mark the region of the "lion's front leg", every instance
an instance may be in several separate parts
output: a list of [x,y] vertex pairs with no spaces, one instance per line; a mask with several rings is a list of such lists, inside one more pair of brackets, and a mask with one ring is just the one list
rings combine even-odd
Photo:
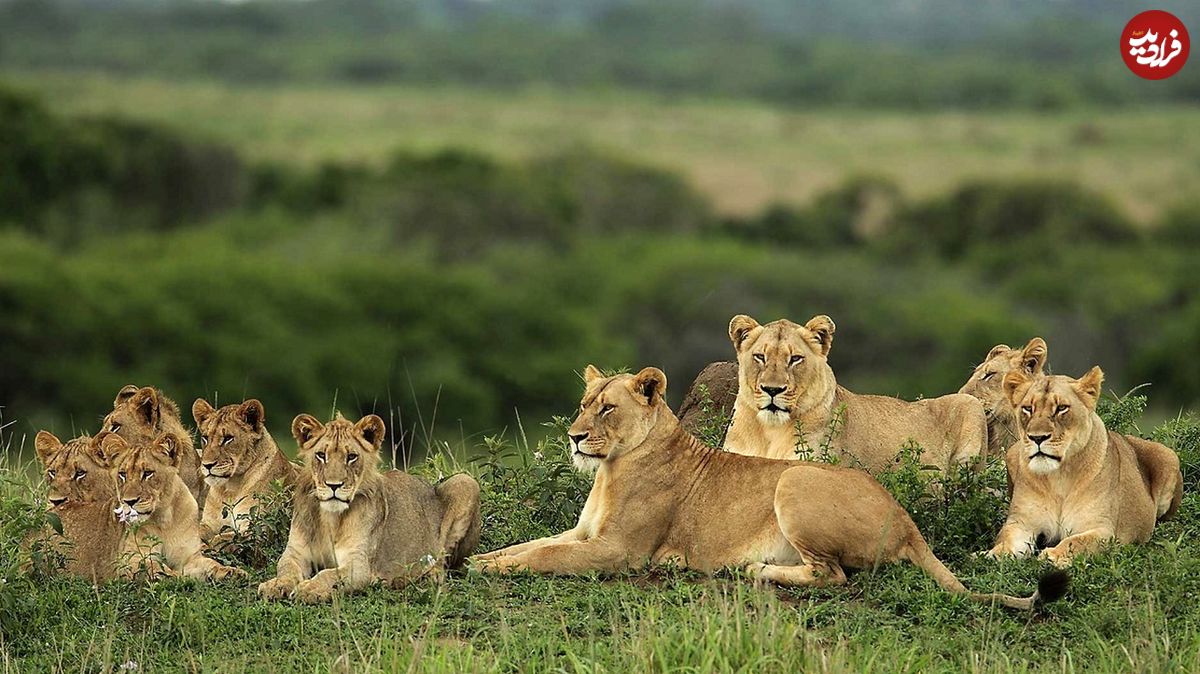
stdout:
[[312,564],[304,548],[306,541],[303,537],[289,537],[289,542],[278,563],[276,577],[261,583],[258,587],[258,595],[266,600],[282,599],[291,595],[299,583],[310,577]]
[[503,556],[513,556],[552,544],[579,541],[582,537],[575,528],[556,535],[516,544],[490,552],[472,556],[469,560],[472,564],[485,561]]
[[647,555],[635,556],[616,544],[605,540],[591,539],[585,541],[548,544],[519,554],[492,558],[481,562],[477,568],[485,573],[502,573],[523,571],[569,575],[598,571],[614,571],[644,565]]
[[1058,568],[1064,568],[1070,566],[1075,556],[1081,553],[1095,551],[1105,543],[1115,538],[1113,532],[1107,528],[1097,528],[1064,538],[1054,547],[1043,550],[1040,557],[1050,562]]
[[1000,531],[993,547],[985,553],[987,557],[994,559],[1006,556],[1022,558],[1032,554],[1036,546],[1036,533],[1030,531],[1020,524],[1007,521]]

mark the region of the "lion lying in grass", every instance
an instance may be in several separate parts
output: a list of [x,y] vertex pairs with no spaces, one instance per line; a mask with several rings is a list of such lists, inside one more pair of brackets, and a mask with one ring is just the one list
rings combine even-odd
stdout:
[[992,557],[1007,555],[1026,556],[1041,543],[1047,546],[1039,555],[1059,567],[1068,566],[1078,553],[1093,551],[1111,540],[1121,543],[1144,542],[1150,538],[1156,522],[1174,515],[1182,498],[1182,477],[1179,458],[1172,449],[1152,441],[1108,431],[1095,410],[1101,391],[1103,372],[1097,366],[1079,379],[1062,376],[1035,376],[1022,369],[1013,370],[1004,378],[1003,389],[1016,412],[1021,438],[1010,447],[1005,458],[1013,490],[1008,517],[988,555]]
[[377,581],[401,582],[457,566],[478,544],[481,529],[479,484],[466,473],[452,476],[433,487],[402,471],[379,472],[380,450],[386,432],[383,420],[372,414],[353,424],[340,416],[326,426],[305,413],[293,420],[292,429],[307,467],[298,475],[292,523],[286,548],[277,565],[277,577],[262,583],[257,590],[264,599],[276,599],[291,596],[309,603],[328,601],[336,591],[353,592]]
[[178,474],[198,504],[204,504],[207,490],[199,472],[199,456],[194,447],[192,435],[183,425],[178,407],[175,402],[154,387],[139,387],[130,383],[121,389],[114,400],[113,409],[104,419],[100,431],[119,434],[130,446],[153,442],[163,433],[172,433],[179,442]]
[[707,572],[728,566],[741,566],[752,576],[786,585],[831,585],[846,582],[845,568],[870,568],[882,563],[907,559],[927,572],[946,590],[1014,608],[1027,609],[1062,595],[1066,576],[1050,575],[1030,597],[972,593],[936,558],[910,517],[881,485],[864,471],[825,464],[765,459],[724,452],[703,445],[685,432],[663,399],[667,378],[658,368],[647,368],[635,375],[605,376],[589,365],[579,415],[568,431],[576,466],[596,469],[594,484],[575,528],[559,535],[524,543],[472,558],[473,566],[485,572],[532,571],[564,575],[638,568],[648,563],[672,562]]

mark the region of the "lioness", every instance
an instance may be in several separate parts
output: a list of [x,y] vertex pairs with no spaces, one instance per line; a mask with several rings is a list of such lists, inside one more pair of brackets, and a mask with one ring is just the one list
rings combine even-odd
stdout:
[[732,422],[726,437],[725,449],[742,454],[777,459],[796,458],[798,449],[816,450],[823,447],[844,458],[848,464],[876,472],[892,464],[903,445],[911,439],[922,446],[921,462],[943,470],[979,455],[986,445],[986,422],[981,402],[967,395],[956,394],[910,402],[891,397],[855,394],[838,385],[827,361],[836,327],[828,316],[818,315],[802,326],[782,319],[763,326],[746,314],[732,318],[728,332],[738,357],[739,386]]
[[125,537],[122,553],[125,572],[132,577],[143,563],[153,575],[178,575],[215,580],[248,575],[240,569],[223,565],[203,555],[199,533],[198,506],[177,471],[185,450],[183,441],[171,432],[162,433],[153,442],[130,444],[117,434],[105,432],[98,440],[104,455],[113,457],[112,462],[116,477],[117,496],[124,519],[133,525]]
[[207,543],[224,529],[232,535],[244,525],[252,510],[258,503],[258,496],[267,492],[272,482],[279,479],[291,485],[295,478],[295,468],[279,449],[265,425],[265,412],[261,401],[253,399],[215,409],[204,398],[198,398],[191,408],[201,440],[200,472],[209,489],[200,522],[200,538]]
[[658,368],[645,368],[636,375],[604,376],[591,365],[585,371],[586,388],[578,416],[568,431],[576,466],[596,469],[593,486],[575,528],[558,535],[525,543],[472,558],[473,565],[486,572],[529,571],[565,574],[618,570],[671,561],[706,572],[729,566],[744,566],[749,575],[787,585],[836,585],[846,581],[844,568],[862,568],[907,559],[926,571],[946,590],[1016,608],[1028,608],[1061,595],[1063,576],[1053,576],[1031,597],[970,593],[934,555],[909,516],[882,486],[864,471],[827,464],[763,459],[710,449],[685,432],[663,399],[667,378]]
[[163,432],[172,433],[179,442],[179,457],[178,472],[197,503],[204,503],[206,489],[199,472],[199,456],[195,450],[191,433],[184,428],[177,404],[154,387],[139,387],[131,384],[121,388],[114,401],[114,409],[103,420],[101,430],[118,434],[130,444],[135,445],[154,442]]
[[1148,541],[1157,521],[1174,515],[1183,494],[1179,458],[1172,449],[1154,442],[1109,431],[1095,411],[1104,376],[1097,366],[1078,380],[1063,376],[1034,376],[1021,369],[1010,371],[1002,385],[1017,414],[1021,438],[1009,448],[1005,461],[1014,487],[1008,515],[989,556],[1028,556],[1040,542],[1048,546],[1039,555],[1060,567],[1068,566],[1076,554],[1094,550],[1110,540],[1124,543]]
[[113,577],[124,530],[113,513],[117,503],[115,484],[104,457],[91,437],[84,436],[62,443],[55,435],[43,430],[37,434],[34,443],[38,458],[45,468],[50,510],[58,516],[62,524],[62,536],[39,532],[36,536],[45,551],[63,555],[66,559],[65,572],[99,583]]
[[352,424],[339,415],[326,426],[307,413],[294,418],[292,432],[298,442],[307,468],[298,475],[293,516],[287,546],[277,565],[277,577],[259,585],[259,595],[270,600],[290,595],[309,603],[328,601],[336,589],[350,593],[379,580],[392,584],[458,566],[478,543],[481,525],[479,484],[467,474],[454,475],[434,486],[398,470],[379,472],[380,450],[386,433],[383,420],[371,414]]
[[1009,371],[1020,370],[1036,376],[1042,375],[1048,354],[1047,343],[1040,337],[1034,337],[1022,349],[1015,349],[1003,344],[996,345],[975,369],[971,376],[958,392],[980,399],[987,417],[988,456],[1004,456],[1007,449],[1020,435],[1015,411],[1003,390],[1003,382]]

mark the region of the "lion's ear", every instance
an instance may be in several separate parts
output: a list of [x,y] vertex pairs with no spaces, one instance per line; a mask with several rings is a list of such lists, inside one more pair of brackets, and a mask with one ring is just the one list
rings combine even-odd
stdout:
[[604,378],[603,373],[593,365],[589,364],[585,369],[584,376],[585,385],[589,385],[598,380]]
[[178,436],[170,432],[165,432],[156,437],[151,449],[167,460],[170,465],[177,467],[179,466],[181,457],[181,441]]
[[1027,372],[1031,374],[1038,375],[1042,374],[1048,354],[1048,347],[1045,341],[1040,337],[1035,337],[1029,341],[1022,351],[1021,360],[1021,367]]
[[129,444],[120,436],[115,433],[108,432],[104,432],[94,438],[93,443],[96,450],[96,455],[102,463],[110,466],[114,464],[119,456],[130,449]]
[[823,355],[827,356],[831,348],[833,336],[836,331],[836,325],[828,315],[818,315],[809,320],[804,327],[813,333],[817,341]]
[[986,362],[1011,350],[1011,347],[1005,344],[996,344],[988,353],[984,360]]
[[301,414],[294,418],[291,427],[292,434],[299,444],[302,447],[323,430],[323,426],[314,416],[307,414]]
[[115,409],[121,405],[130,398],[137,394],[141,387],[132,384],[128,384],[121,389],[115,397],[113,405]]
[[631,384],[633,392],[640,397],[644,397],[647,404],[652,406],[664,398],[667,383],[666,374],[661,370],[654,367],[646,367],[635,376]]
[[192,412],[194,420],[199,427],[216,409],[203,398],[197,398],[192,405]]
[[130,402],[138,415],[146,424],[152,427],[157,427],[161,410],[159,396],[157,390],[152,387],[144,387],[140,389],[131,397]]
[[381,447],[385,438],[386,428],[382,419],[377,415],[371,414],[359,420],[355,425],[355,430],[359,433],[378,451]]
[[49,461],[63,446],[61,441],[53,434],[44,430],[40,430],[35,437],[35,447],[37,455],[42,464],[46,465]]
[[1017,369],[1009,372],[1003,379],[1002,386],[1005,396],[1013,407],[1017,407],[1024,397],[1027,386],[1032,380],[1031,376],[1023,370]]
[[747,315],[736,315],[731,319],[728,330],[730,339],[734,347],[736,352],[740,352],[745,341],[749,333],[760,325],[756,320]]
[[242,403],[239,407],[238,413],[242,420],[256,432],[261,431],[265,418],[265,411],[261,402],[256,399],[251,399]]
[[1076,391],[1085,402],[1090,409],[1094,410],[1098,402],[1101,392],[1104,379],[1104,374],[1099,366],[1094,366],[1090,371],[1074,382],[1074,386]]

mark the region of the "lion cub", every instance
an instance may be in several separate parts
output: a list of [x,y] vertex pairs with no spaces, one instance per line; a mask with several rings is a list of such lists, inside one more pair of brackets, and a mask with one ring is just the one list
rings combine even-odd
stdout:
[[178,473],[197,503],[204,503],[206,489],[199,472],[199,456],[195,450],[191,434],[183,427],[178,406],[154,387],[140,387],[131,384],[121,388],[114,401],[114,409],[103,419],[101,431],[115,433],[132,445],[154,442],[164,432],[172,433],[179,442],[179,456]]
[[380,449],[385,437],[385,424],[377,415],[369,415],[352,424],[339,415],[326,426],[304,413],[293,420],[292,429],[307,467],[298,475],[292,523],[286,548],[277,565],[277,577],[259,585],[259,594],[267,600],[291,596],[306,602],[328,601],[336,590],[354,592],[376,581],[399,582],[459,565],[478,543],[481,525],[479,484],[467,474],[457,474],[433,486],[402,471],[379,472]]
[[244,571],[218,563],[202,554],[196,501],[186,487],[178,472],[185,444],[172,432],[161,433],[153,442],[130,445],[116,433],[106,433],[98,439],[103,454],[113,457],[112,462],[121,517],[132,525],[124,540],[122,556],[129,575],[135,575],[139,564],[144,562],[153,574],[178,575],[216,580],[247,575]]
[[1161,444],[1109,431],[1095,411],[1101,392],[1103,373],[1097,366],[1078,380],[1062,376],[1035,377],[1021,369],[1013,370],[1004,379],[1003,388],[1016,413],[1021,436],[1009,449],[1005,461],[1014,487],[1008,516],[988,556],[1029,555],[1041,541],[1049,546],[1039,555],[1060,567],[1068,566],[1076,554],[1094,550],[1112,539],[1120,543],[1148,541],[1157,521],[1174,515],[1183,494],[1179,458],[1173,450]]
[[752,576],[786,585],[832,585],[846,582],[845,568],[872,568],[880,564],[906,559],[926,571],[946,590],[1014,608],[1030,608],[1040,601],[1056,599],[1065,588],[1063,575],[1049,575],[1039,592],[1027,598],[971,592],[936,558],[910,517],[890,494],[865,471],[827,464],[763,459],[708,448],[686,432],[663,399],[667,377],[655,367],[607,378],[591,365],[585,371],[586,387],[578,416],[567,433],[577,467],[596,470],[593,485],[576,526],[567,532],[472,558],[472,563],[484,572],[528,571],[571,574],[638,568],[648,563],[672,562],[706,572],[741,565]]
[[294,482],[295,468],[277,446],[265,425],[265,413],[262,403],[256,399],[215,409],[202,397],[193,403],[192,411],[201,440],[200,473],[209,488],[201,519],[201,539],[207,543],[223,530],[228,534],[236,534],[258,502],[258,495],[267,492],[273,480],[281,480],[290,485]]
[[855,394],[839,386],[827,361],[836,327],[828,316],[818,315],[802,326],[783,319],[762,326],[750,316],[739,315],[730,320],[729,335],[738,357],[739,384],[732,422],[726,436],[725,449],[737,453],[776,459],[797,458],[797,450],[826,447],[847,460],[847,464],[875,472],[892,465],[903,445],[912,439],[923,447],[922,463],[944,470],[978,456],[986,446],[986,422],[981,402],[967,395],[954,394],[911,402],[891,397]]
[[1034,337],[1022,349],[1015,349],[1003,344],[996,345],[974,370],[971,376],[958,392],[980,399],[987,416],[988,456],[1004,456],[1007,449],[1019,436],[1019,427],[1014,408],[1003,391],[1003,382],[1009,371],[1020,370],[1034,376],[1042,376],[1048,353],[1047,344],[1041,337]]
[[117,501],[115,484],[105,458],[92,438],[84,436],[62,443],[55,435],[43,430],[34,438],[37,455],[45,470],[50,510],[58,516],[62,524],[62,534],[37,534],[35,538],[46,548],[66,558],[65,572],[98,583],[113,578],[124,529],[113,514]]

